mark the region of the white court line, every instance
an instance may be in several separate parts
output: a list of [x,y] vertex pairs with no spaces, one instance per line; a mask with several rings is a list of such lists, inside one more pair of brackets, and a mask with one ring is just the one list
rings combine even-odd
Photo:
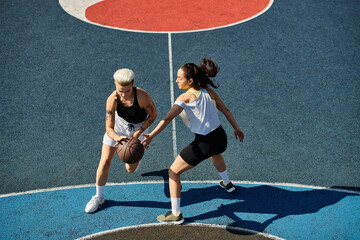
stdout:
[[[78,1],[70,0],[59,0],[60,5],[68,14],[85,22],[95,25],[107,28],[119,30],[132,32],[149,33],[164,33],[168,34],[169,56],[170,82],[171,108],[174,103],[174,92],[173,85],[174,83],[173,74],[172,53],[171,36],[172,33],[190,33],[197,32],[206,31],[224,28],[233,26],[242,23],[246,22],[255,18],[261,15],[267,11],[273,4],[273,0],[270,0],[269,3],[265,9],[251,17],[234,23],[222,26],[217,27],[194,30],[184,31],[147,31],[127,29],[103,25],[89,21],[86,17],[85,11],[89,7],[104,0],[76,0]],[[172,128],[173,150],[173,154],[175,160],[177,153],[176,127],[175,118],[172,122]]]
[[165,34],[172,33],[176,34],[200,32],[220,29],[234,26],[238,24],[244,23],[253,19],[261,15],[270,9],[273,4],[274,0],[270,0],[268,5],[260,12],[246,19],[237,22],[222,26],[216,27],[207,28],[195,30],[175,31],[152,31],[136,30],[109,26],[103,25],[89,21],[85,16],[85,12],[86,8],[90,6],[104,0],[59,0],[59,3],[64,10],[65,11],[72,16],[90,24],[106,28],[125,31],[131,32],[157,34]]
[[[242,185],[256,185],[279,186],[286,187],[303,188],[310,189],[325,190],[337,192],[341,192],[354,194],[358,194],[360,195],[359,191],[350,190],[325,187],[309,185],[297,184],[291,183],[269,182],[243,181],[232,181],[232,183]],[[73,185],[69,186],[59,187],[44,189],[33,190],[21,192],[4,194],[0,194],[0,198],[31,194],[38,193],[56,191],[75,189],[80,188],[95,187],[95,183],[91,183],[93,184]],[[106,186],[136,185],[134,184],[164,184],[164,181],[137,181],[133,182],[109,183],[106,184]],[[190,183],[194,184],[209,183],[217,184],[220,182],[217,180],[204,180],[202,181],[182,181],[182,183]]]
[[[221,225],[212,224],[194,223],[186,223],[182,225],[185,226],[204,227],[219,228],[217,229],[230,230],[240,232],[246,232],[253,235],[262,236],[275,240],[283,240],[283,238],[281,238],[271,235],[263,233],[238,227],[233,227]],[[95,237],[99,237],[104,236],[106,235],[128,230],[144,228],[153,227],[157,227],[167,225],[166,223],[152,223],[148,224],[144,224],[126,227],[119,228],[105,231],[86,236],[78,239],[76,240],[85,240],[92,239]]]
[[[169,63],[170,81],[170,89],[171,103],[171,107],[173,106],[174,102],[174,94],[173,69],[172,50],[172,44],[171,37],[171,33],[168,33],[168,41],[169,59]],[[177,149],[176,130],[176,126],[175,117],[172,121],[172,130],[173,148],[173,152],[174,160],[177,156]]]

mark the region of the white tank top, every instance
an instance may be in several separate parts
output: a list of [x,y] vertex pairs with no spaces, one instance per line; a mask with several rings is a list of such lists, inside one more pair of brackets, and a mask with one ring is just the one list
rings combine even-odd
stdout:
[[206,135],[220,126],[220,121],[217,113],[217,109],[212,100],[206,89],[202,88],[201,87],[199,96],[193,101],[189,103],[182,102],[180,101],[176,101],[175,104],[183,108],[183,112],[180,114],[185,124],[192,132],[197,134]]

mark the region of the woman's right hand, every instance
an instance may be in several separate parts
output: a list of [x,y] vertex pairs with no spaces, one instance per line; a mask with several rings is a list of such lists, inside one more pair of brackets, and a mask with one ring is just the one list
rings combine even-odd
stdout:
[[142,134],[143,137],[144,135],[144,140],[141,141],[141,145],[142,143],[144,147],[146,149],[148,149],[149,146],[153,138],[153,137],[150,136],[150,134]]
[[128,138],[125,136],[120,136],[116,142],[118,142],[113,146],[115,147],[119,145],[120,144],[122,144],[120,143]]

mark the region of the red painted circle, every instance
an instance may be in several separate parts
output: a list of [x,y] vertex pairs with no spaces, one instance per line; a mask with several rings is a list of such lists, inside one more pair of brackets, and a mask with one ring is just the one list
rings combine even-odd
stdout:
[[172,32],[193,31],[220,27],[229,25],[243,21],[252,17],[263,11],[269,4],[271,0],[197,0],[193,1],[189,0],[104,0],[87,8],[85,14],[88,20],[95,23],[112,27],[140,31],[163,32]]

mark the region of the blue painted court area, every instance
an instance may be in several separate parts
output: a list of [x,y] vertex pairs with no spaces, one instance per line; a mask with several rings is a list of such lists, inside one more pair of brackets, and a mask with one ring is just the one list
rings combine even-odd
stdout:
[[[84,22],[64,11],[57,0],[2,0],[0,6],[0,67],[0,179],[0,239],[73,239],[121,227],[156,223],[156,216],[170,210],[170,202],[166,174],[175,154],[192,141],[193,136],[180,119],[176,119],[176,132],[169,126],[145,153],[140,170],[131,174],[127,173],[122,162],[116,156],[111,166],[109,182],[120,183],[108,186],[105,193],[107,201],[100,211],[91,215],[84,213],[85,205],[95,193],[94,185],[105,126],[105,105],[108,95],[114,90],[113,73],[120,68],[129,68],[135,71],[135,85],[144,89],[151,95],[158,110],[158,117],[151,131],[172,106],[171,93],[177,96],[182,93],[170,77],[185,62],[198,62],[204,54],[213,59],[221,69],[215,80],[221,85],[216,91],[230,109],[245,133],[245,140],[241,144],[233,138],[233,129],[221,114],[221,121],[228,136],[228,147],[224,155],[230,178],[238,186],[235,194],[228,194],[216,184],[219,177],[210,160],[183,174],[182,211],[187,222],[237,227],[265,233],[287,239],[360,239],[360,174],[360,70],[360,0],[317,1],[311,0],[276,0],[264,14],[244,23],[210,31],[186,33],[135,33],[106,28]],[[271,183],[290,183],[299,185],[286,186]],[[338,191],[334,189],[352,189],[357,192]],[[73,3],[93,2],[93,0],[74,1]],[[37,192],[37,188],[51,190]],[[172,69],[169,61],[172,52]]]
[[[187,223],[198,223],[222,225],[258,231],[285,239],[360,239],[360,229],[355,226],[360,226],[360,194],[333,190],[258,184],[248,184],[238,183],[236,192],[229,194],[218,186],[216,182],[187,182],[183,184],[182,199],[182,211]],[[96,233],[128,226],[156,223],[156,216],[162,214],[170,209],[170,201],[167,190],[167,185],[162,182],[151,182],[131,184],[114,184],[107,187],[106,202],[99,211],[93,214],[84,214],[84,207],[89,197],[94,191],[94,187],[79,187],[67,189],[1,197],[0,239],[75,239]]]

